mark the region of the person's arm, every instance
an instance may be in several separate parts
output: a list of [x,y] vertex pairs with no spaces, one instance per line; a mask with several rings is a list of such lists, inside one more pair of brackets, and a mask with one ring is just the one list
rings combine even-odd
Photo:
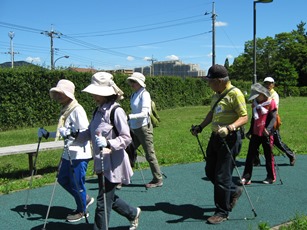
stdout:
[[193,128],[191,131],[192,135],[196,136],[199,132],[200,134],[204,128],[212,122],[213,116],[213,112],[211,111],[209,111],[205,118],[202,122],[201,124],[197,125],[194,127]]
[[267,136],[273,133],[274,129],[274,125],[276,121],[277,111],[277,109],[276,109],[270,112],[270,118],[271,118],[268,123],[267,126],[264,131],[266,136]]
[[239,127],[245,125],[248,121],[248,116],[246,115],[244,116],[239,117],[236,121],[229,125],[228,125],[229,127],[229,131],[233,131],[237,129]]

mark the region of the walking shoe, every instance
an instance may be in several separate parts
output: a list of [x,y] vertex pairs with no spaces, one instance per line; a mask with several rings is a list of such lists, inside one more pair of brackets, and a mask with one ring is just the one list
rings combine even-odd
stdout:
[[297,158],[293,158],[291,159],[290,160],[290,165],[293,166],[295,165],[296,159]]
[[156,182],[153,180],[144,186],[146,186],[146,188],[150,188],[161,187],[163,186],[163,181],[161,180],[159,180]]
[[277,180],[275,179],[267,178],[262,182],[265,184],[271,184],[275,182]]
[[237,189],[235,193],[234,192],[231,198],[232,198],[232,199],[230,203],[230,209],[232,210],[237,202],[240,196],[242,195],[243,189],[242,187],[237,187]]
[[139,224],[139,218],[141,211],[141,210],[138,206],[137,208],[137,214],[134,220],[130,221],[130,226],[129,230],[133,230],[137,229],[137,228]]
[[248,180],[244,178],[243,177],[241,181],[240,182],[239,180],[240,184],[245,185],[250,185],[251,184],[251,180]]
[[122,183],[119,183],[116,187],[117,190],[120,190],[122,187]]
[[86,209],[88,209],[88,207],[92,204],[93,204],[95,199],[94,198],[89,196],[90,195],[86,195]]
[[[80,221],[80,220],[85,218],[85,217],[83,212],[75,212],[73,213],[68,215],[66,219],[68,222],[75,222]],[[87,211],[86,213],[86,217],[89,217],[89,213]]]
[[207,220],[208,223],[213,224],[218,224],[222,222],[227,220],[229,218],[216,215],[212,215],[214,216],[209,217]]

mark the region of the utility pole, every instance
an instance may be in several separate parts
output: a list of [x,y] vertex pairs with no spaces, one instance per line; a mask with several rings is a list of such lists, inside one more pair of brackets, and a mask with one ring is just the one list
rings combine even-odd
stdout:
[[150,76],[154,76],[154,61],[157,61],[157,59],[154,59],[152,54],[152,58],[148,59],[147,60],[147,61],[151,61],[151,67]]
[[10,31],[8,34],[8,35],[10,39],[10,52],[5,53],[8,54],[12,55],[11,56],[11,68],[14,68],[14,55],[20,53],[18,52],[14,52],[13,43],[13,39],[15,35],[14,32]]
[[215,60],[216,56],[215,51],[215,27],[216,17],[217,15],[215,13],[215,2],[213,2],[212,5],[212,65],[215,65]]
[[205,15],[211,14],[212,16],[211,15],[212,21],[212,65],[215,65],[215,60],[216,56],[215,51],[215,26],[217,14],[215,14],[215,2],[213,2],[212,5],[212,12],[210,13],[206,12]]
[[49,37],[50,37],[50,45],[51,61],[51,68],[53,71],[54,67],[54,53],[53,38],[61,38],[59,37],[63,34],[53,30],[53,25],[50,31],[45,31],[40,33],[43,34]]

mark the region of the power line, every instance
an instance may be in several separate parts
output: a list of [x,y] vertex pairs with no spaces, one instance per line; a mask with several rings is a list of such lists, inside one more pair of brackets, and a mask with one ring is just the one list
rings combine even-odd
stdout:
[[[191,23],[195,22],[204,21],[203,19],[201,20],[197,20],[180,23],[176,24],[168,25],[161,27],[157,27],[157,25],[162,24],[166,24],[172,22],[181,21],[187,19],[195,18],[201,16],[192,16],[190,17],[189,17],[178,19],[162,22],[155,23],[137,26],[122,28],[110,30],[103,31],[91,32],[81,33],[67,34],[68,36],[79,37],[86,37],[105,36],[119,34],[130,33],[142,31],[157,29],[162,28],[172,27],[178,25],[182,25]],[[133,30],[130,29],[135,29],[144,27],[148,27],[149,26],[156,26],[145,29]],[[122,31],[124,32],[116,32],[118,31]],[[126,30],[132,30],[130,31],[125,31]]]

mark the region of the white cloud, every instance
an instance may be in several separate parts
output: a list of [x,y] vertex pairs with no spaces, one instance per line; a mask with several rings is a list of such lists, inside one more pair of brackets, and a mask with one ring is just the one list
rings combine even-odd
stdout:
[[151,57],[144,57],[144,60],[147,61],[151,59]]
[[130,56],[128,56],[127,59],[129,61],[134,61],[136,59],[134,57]]
[[173,60],[179,60],[179,57],[175,55],[170,55],[165,57],[167,58],[166,59],[171,60],[175,61]]
[[40,63],[41,61],[42,60],[38,57],[27,57],[26,60],[27,62],[32,63]]
[[229,54],[226,56],[226,58],[231,59],[233,59],[233,55]]
[[212,57],[213,53],[211,51],[208,55],[207,53],[207,57]]
[[229,23],[218,21],[216,21],[215,24],[216,27],[221,27],[229,25],[227,24]]

